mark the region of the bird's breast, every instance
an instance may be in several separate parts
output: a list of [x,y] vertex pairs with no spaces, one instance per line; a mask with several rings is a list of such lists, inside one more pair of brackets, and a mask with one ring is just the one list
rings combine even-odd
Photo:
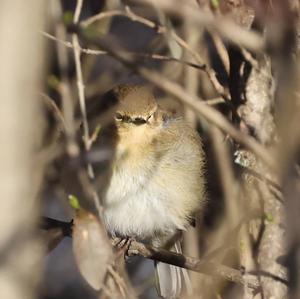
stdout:
[[172,216],[169,212],[166,203],[167,195],[162,187],[153,180],[154,173],[151,172],[151,167],[143,165],[137,168],[135,160],[135,166],[127,167],[117,167],[113,173],[110,184],[106,194],[104,208],[104,216],[106,225],[109,231],[114,235],[129,236],[133,236],[142,239],[152,238],[157,233],[164,233],[168,234],[173,233],[176,229],[175,221],[173,221]]

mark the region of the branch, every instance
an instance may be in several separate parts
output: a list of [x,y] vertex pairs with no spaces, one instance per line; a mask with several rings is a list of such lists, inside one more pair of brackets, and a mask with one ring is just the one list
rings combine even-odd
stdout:
[[131,69],[155,85],[162,90],[178,99],[184,104],[191,108],[225,133],[228,134],[235,140],[249,149],[254,153],[272,169],[276,169],[276,164],[268,151],[253,138],[244,134],[237,129],[218,111],[205,104],[203,100],[196,96],[188,93],[179,85],[169,80],[158,72],[138,65],[132,56],[110,39],[106,38],[100,39],[88,38],[84,32],[79,28],[74,28],[82,38],[96,45],[101,48],[106,50],[109,54],[128,68]]
[[72,220],[69,222],[62,221],[54,219],[47,217],[43,217],[41,222],[40,223],[40,228],[44,230],[59,229],[60,229],[63,236],[73,237],[72,236],[72,232],[73,220]]
[[86,20],[81,22],[81,25],[84,27],[91,25],[93,22],[112,17],[117,16],[122,16],[127,18],[134,22],[140,23],[154,30],[159,34],[169,34],[179,45],[193,56],[196,62],[202,66],[201,69],[207,74],[208,78],[215,89],[225,100],[229,99],[230,95],[219,82],[213,69],[208,67],[204,62],[204,61],[198,53],[188,45],[189,44],[173,31],[171,31],[165,26],[156,23],[152,21],[140,16],[136,14],[131,10],[129,6],[125,6],[125,11],[119,10],[114,10],[100,13],[91,17]]
[[[83,140],[87,151],[90,148],[87,148],[87,143],[89,139],[89,130],[86,111],[85,100],[84,87],[82,71],[80,59],[81,52],[78,37],[76,34],[72,34],[72,42],[74,53],[75,66],[76,70],[77,84],[79,99],[80,108],[82,116],[83,126]],[[77,0],[77,3],[73,21],[74,25],[77,25],[81,11],[83,0]]]
[[[188,61],[164,55],[158,54],[153,53],[153,54],[133,52],[128,52],[132,55],[137,58],[141,58],[154,60],[163,61],[175,62],[190,66],[191,67],[205,71],[207,71],[207,66],[204,64],[198,64]],[[105,51],[98,50],[73,46],[74,45],[70,42],[65,40],[59,39],[52,35],[48,33],[43,31],[44,32],[40,32],[41,34],[50,40],[56,41],[57,42],[61,44],[70,49],[75,49],[81,52],[82,53],[90,55],[95,55],[95,56],[107,54],[107,52]]]
[[130,245],[128,250],[129,256],[134,255],[138,255],[150,259],[162,262],[183,268],[184,268],[200,273],[219,277],[229,281],[237,283],[246,286],[256,290],[259,286],[258,280],[255,278],[250,279],[246,279],[239,270],[231,268],[227,266],[210,262],[203,261],[190,257],[163,249],[150,246],[136,241],[132,241]]
[[[199,260],[194,258],[179,254],[160,248],[153,247],[134,240],[130,242],[128,250],[128,256],[138,255],[150,259],[166,263],[191,270],[196,272],[221,278],[241,285],[248,286],[249,288],[256,289],[259,287],[259,283],[255,276],[247,277],[239,270],[223,265]],[[71,236],[73,222],[66,222],[44,217],[43,220],[43,224],[40,228],[47,230],[53,228],[61,228],[63,235]]]
[[[76,127],[74,115],[74,105],[73,96],[71,88],[68,74],[69,64],[69,58],[67,50],[61,43],[56,43],[56,48],[58,63],[59,73],[60,77],[60,81],[57,87],[57,90],[61,98],[63,119],[64,119],[66,140],[66,148],[67,152],[70,157],[74,157],[78,156],[80,150],[76,140]],[[61,23],[56,23],[54,27],[54,34],[53,38],[58,40],[62,40],[66,39],[67,34],[65,26]],[[52,8],[54,13],[53,18],[61,19],[63,14],[61,3],[57,1],[51,1]]]
[[[90,151],[90,139],[86,108],[85,102],[85,98],[83,78],[81,63],[80,58],[81,54],[79,40],[77,34],[72,34],[72,43],[74,52],[74,56],[76,72],[79,101],[82,118],[83,126],[83,140],[85,147],[86,151]],[[83,0],[77,0],[77,2],[73,21],[74,27],[78,24],[81,11],[83,3]],[[92,195],[95,205],[99,214],[100,220],[102,217],[101,213],[102,209],[99,197],[96,191],[93,189]],[[90,180],[94,180],[94,171],[92,166],[89,162],[87,165],[87,172]]]
[[[72,43],[68,41],[61,39],[58,38],[49,33],[44,31],[40,31],[41,34],[50,40],[51,40],[55,41],[64,46],[70,49],[74,49],[74,47]],[[105,51],[90,49],[78,47],[76,48],[82,53],[88,54],[91,55],[100,55],[107,54]]]
[[239,26],[232,21],[223,17],[216,17],[213,15],[206,12],[208,11],[200,10],[196,5],[191,5],[191,1],[157,0],[143,0],[143,2],[147,2],[152,5],[154,5],[169,13],[174,15],[179,16],[183,19],[187,19],[196,26],[203,27],[207,28],[208,30],[212,30],[218,33],[223,37],[237,45],[242,46],[250,50],[257,52],[261,52],[266,47],[265,42],[262,36],[256,32],[247,30]]

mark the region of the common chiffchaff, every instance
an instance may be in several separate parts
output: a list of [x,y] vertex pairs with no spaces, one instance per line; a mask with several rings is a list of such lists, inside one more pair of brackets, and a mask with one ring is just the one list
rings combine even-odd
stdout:
[[[159,107],[153,95],[147,87],[141,86],[121,86],[116,89],[119,103],[115,118],[118,138],[114,160],[112,164],[112,176],[104,198],[104,216],[107,229],[113,236],[132,237],[142,241],[148,242],[154,246],[164,247],[177,232],[188,227],[193,217],[204,205],[204,181],[203,177],[204,155],[198,133],[193,129],[182,119],[176,118]],[[165,298],[176,298],[180,295],[182,273],[180,268],[158,262],[155,266],[159,294]],[[174,243],[172,250],[180,251],[179,244]]]

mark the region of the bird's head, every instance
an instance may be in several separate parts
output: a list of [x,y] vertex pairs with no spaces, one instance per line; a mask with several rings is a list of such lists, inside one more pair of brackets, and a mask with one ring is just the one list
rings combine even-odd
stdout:
[[133,132],[147,135],[149,131],[149,133],[155,129],[160,128],[164,120],[164,114],[158,105],[153,94],[150,89],[145,86],[131,85],[121,85],[123,86],[118,86],[115,90],[119,103],[115,116],[115,120],[119,133],[124,134],[131,133]]

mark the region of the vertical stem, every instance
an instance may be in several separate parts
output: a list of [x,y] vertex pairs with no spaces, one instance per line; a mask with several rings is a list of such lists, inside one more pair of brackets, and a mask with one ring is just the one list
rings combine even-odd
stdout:
[[1,297],[12,299],[34,299],[36,286],[41,273],[40,264],[42,251],[36,235],[34,226],[37,218],[39,207],[37,200],[37,193],[41,180],[41,164],[36,165],[36,152],[40,142],[43,125],[39,104],[38,91],[42,85],[44,61],[43,53],[44,49],[42,38],[38,35],[38,30],[43,30],[43,24],[46,17],[45,12],[45,1],[36,0],[20,1],[1,0],[0,5],[0,131],[0,217],[1,221],[0,230],[0,253],[1,257],[0,278]]
[[[83,125],[83,139],[86,151],[90,150],[90,145],[89,138],[90,140],[89,132],[89,128],[87,118],[85,99],[84,87],[83,79],[81,63],[80,59],[81,55],[81,48],[77,34],[72,34],[72,40],[74,56],[76,70],[77,84],[79,99],[79,103],[82,117]],[[77,2],[73,21],[74,25],[78,24],[81,11],[83,3],[83,0],[77,0]],[[94,202],[100,217],[101,217],[101,207],[100,200],[96,192],[94,190],[93,195]],[[87,166],[87,170],[89,178],[92,179],[95,177],[93,168],[90,162]]]

